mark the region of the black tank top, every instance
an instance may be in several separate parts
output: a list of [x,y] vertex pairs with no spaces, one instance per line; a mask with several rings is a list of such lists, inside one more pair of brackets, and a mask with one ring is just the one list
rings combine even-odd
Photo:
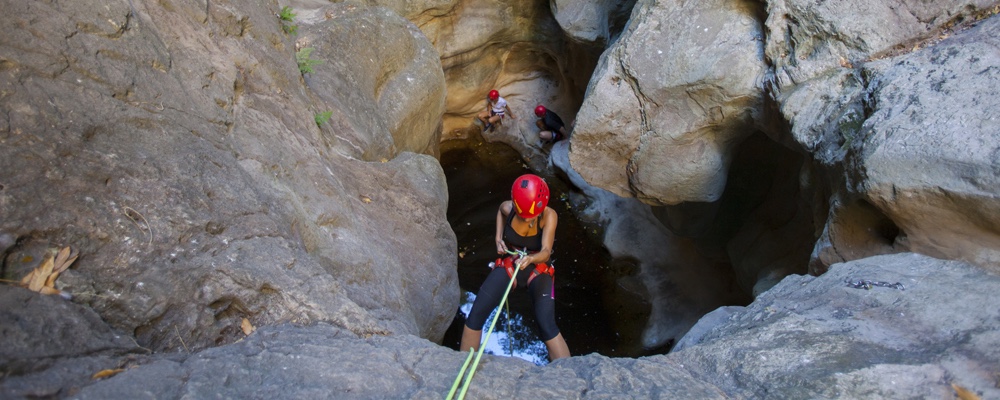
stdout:
[[538,228],[536,235],[532,236],[522,236],[515,231],[511,224],[515,214],[513,209],[512,209],[507,219],[503,234],[503,240],[510,246],[512,246],[518,249],[525,249],[534,252],[540,251],[542,247],[542,227]]

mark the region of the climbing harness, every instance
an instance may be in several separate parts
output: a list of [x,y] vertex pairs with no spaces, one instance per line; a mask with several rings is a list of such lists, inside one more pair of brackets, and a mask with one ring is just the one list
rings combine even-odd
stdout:
[[[487,342],[494,329],[496,323],[499,318],[499,313],[496,313],[492,321],[485,337],[479,345],[479,349],[475,354],[475,358],[467,375],[466,370],[473,353],[471,348],[469,349],[470,353],[458,374],[458,375],[445,399],[450,400],[452,399],[464,374],[466,376],[457,400],[463,400],[471,382],[471,380],[474,375],[485,348],[483,344]],[[501,304],[505,302],[516,281],[517,272],[516,268],[512,275],[511,279],[501,300]],[[519,255],[519,257],[528,255],[523,251],[513,252],[508,250],[507,253]]]
[[[541,263],[535,263],[535,265],[527,280],[527,285],[530,285],[533,280],[538,276],[542,274],[550,275],[554,282],[554,276],[555,268],[551,264]],[[516,258],[509,257],[501,259],[498,259],[494,262],[489,263],[491,268],[501,267],[505,269],[509,277],[511,277],[516,269],[515,262],[520,256]],[[516,281],[513,287],[517,287]]]
[[904,286],[901,282],[891,283],[882,281],[860,280],[852,280],[848,278],[846,280],[847,286],[858,289],[862,289],[869,290],[874,286],[890,288],[894,289],[905,290]]

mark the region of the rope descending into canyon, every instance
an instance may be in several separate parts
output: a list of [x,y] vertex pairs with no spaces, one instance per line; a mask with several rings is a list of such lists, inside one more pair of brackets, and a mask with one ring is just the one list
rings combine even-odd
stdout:
[[[458,400],[463,400],[468,389],[469,385],[479,363],[488,340],[501,313],[497,312],[492,321],[485,337],[479,345],[479,349],[475,354],[475,359],[470,370],[466,376],[459,395]],[[455,393],[458,385],[466,371],[473,354],[471,347],[470,352],[458,375],[445,399],[451,400]],[[505,303],[516,279],[519,269],[514,267],[514,271],[511,275],[511,279],[500,302],[501,304]],[[512,252],[508,250],[507,253],[523,256],[527,254],[523,251],[519,252]]]
[[461,382],[461,378],[465,372],[469,364],[476,352],[470,347],[469,354],[465,360],[460,370],[458,375],[452,385],[446,397],[446,400],[451,400],[455,393],[460,382]]

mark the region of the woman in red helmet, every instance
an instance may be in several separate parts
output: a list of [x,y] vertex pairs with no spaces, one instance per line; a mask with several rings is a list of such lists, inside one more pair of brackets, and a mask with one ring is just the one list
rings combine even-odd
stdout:
[[478,114],[478,118],[484,125],[483,131],[490,130],[508,114],[511,118],[515,117],[508,106],[507,101],[503,98],[499,96],[499,92],[496,90],[491,90],[487,96],[487,101],[486,110]]
[[534,111],[538,118],[535,125],[540,129],[539,138],[544,142],[555,142],[563,139],[568,136],[565,130],[565,126],[561,118],[552,111],[547,109],[542,105],[537,105]]
[[551,255],[558,218],[556,211],[548,207],[549,191],[547,184],[538,175],[526,174],[517,178],[512,187],[512,200],[505,201],[500,205],[496,219],[496,245],[498,254],[508,255],[508,251],[527,251],[526,256],[508,256],[500,260],[481,286],[465,324],[459,350],[466,351],[470,348],[478,349],[482,335],[482,329],[488,317],[498,305],[513,275],[517,269],[517,278],[514,287],[526,287],[531,294],[540,336],[548,350],[549,359],[553,360],[571,356],[568,347],[555,322],[554,288],[553,283],[554,269],[546,264]]

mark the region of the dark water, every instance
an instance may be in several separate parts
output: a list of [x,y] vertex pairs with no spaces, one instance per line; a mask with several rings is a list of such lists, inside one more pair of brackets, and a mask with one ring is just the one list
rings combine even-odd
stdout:
[[[634,295],[622,294],[615,282],[617,278],[635,273],[634,263],[612,259],[598,240],[601,228],[578,221],[570,208],[581,206],[570,204],[568,195],[573,189],[555,177],[543,175],[552,190],[549,206],[558,211],[559,221],[554,247],[556,315],[557,323],[573,354],[599,353],[608,356],[637,356],[649,353],[637,347],[638,339],[649,312],[649,305]],[[444,338],[443,345],[458,349],[465,317],[480,286],[490,271],[488,264],[497,258],[494,241],[496,213],[501,202],[509,199],[511,186],[515,178],[525,173],[533,173],[521,161],[518,153],[506,145],[476,141],[448,141],[441,145],[441,161],[449,186],[448,219],[457,236],[459,253],[458,273],[464,301]],[[530,298],[524,289],[514,289],[508,299],[511,316],[508,321],[505,307],[486,345],[486,352],[521,357],[539,364],[547,363],[547,352],[543,343],[538,340]],[[484,330],[485,338],[492,316]]]

